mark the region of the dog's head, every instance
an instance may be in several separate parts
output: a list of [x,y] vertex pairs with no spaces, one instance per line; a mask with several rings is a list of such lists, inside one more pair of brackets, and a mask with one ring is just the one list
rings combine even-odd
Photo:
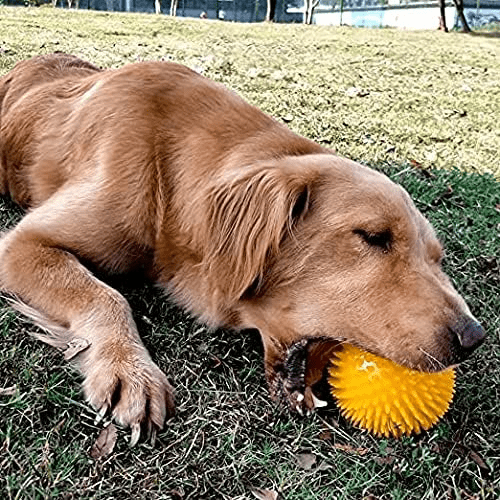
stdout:
[[406,192],[383,175],[353,162],[331,155],[311,155],[285,158],[244,169],[225,179],[213,193],[213,208],[208,215],[212,232],[210,257],[206,264],[222,286],[220,293],[234,297],[240,328],[258,328],[268,345],[290,346],[304,338],[341,339],[407,366],[428,371],[438,370],[464,360],[484,339],[484,332],[441,268],[443,249],[430,224],[416,208]]

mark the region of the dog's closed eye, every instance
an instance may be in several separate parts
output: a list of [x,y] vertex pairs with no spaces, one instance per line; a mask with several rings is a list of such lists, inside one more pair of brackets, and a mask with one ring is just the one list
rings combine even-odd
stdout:
[[393,237],[391,231],[387,230],[376,232],[374,232],[362,229],[356,229],[352,231],[361,238],[363,242],[367,244],[368,246],[382,250],[385,253],[390,251],[392,246],[393,241]]

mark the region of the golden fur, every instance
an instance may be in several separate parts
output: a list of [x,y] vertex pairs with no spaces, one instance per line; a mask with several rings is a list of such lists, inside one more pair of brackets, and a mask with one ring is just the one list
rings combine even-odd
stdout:
[[141,268],[177,301],[211,326],[225,326],[238,330],[253,328],[260,330],[265,350],[265,369],[273,398],[284,400],[296,411],[310,410],[319,404],[312,388],[322,377],[324,366],[337,343],[345,340],[405,365],[431,371],[459,362],[483,340],[484,333],[440,267],[443,250],[427,220],[418,212],[405,191],[381,174],[341,157],[290,130],[219,85],[182,66],[170,63],[145,62],[105,71],[67,54],[53,54],[18,63],[0,82],[0,189],[29,210],[21,222],[0,240],[0,288],[20,300],[19,307],[49,332],[44,340],[63,347],[76,338],[89,346],[77,355],[87,398],[102,415],[109,410],[121,424],[131,426],[135,442],[141,425],[159,429],[174,407],[171,385],[144,349],[125,298],[94,276],[83,264],[88,262],[105,271],[122,273]]

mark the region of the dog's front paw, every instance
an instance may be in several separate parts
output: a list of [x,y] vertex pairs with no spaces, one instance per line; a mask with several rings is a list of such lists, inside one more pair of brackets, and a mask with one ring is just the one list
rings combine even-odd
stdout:
[[309,415],[318,408],[327,406],[327,402],[318,398],[314,393],[312,387],[306,383],[307,363],[308,352],[307,349],[310,342],[308,339],[303,339],[290,347],[287,352],[284,361],[272,367],[268,373],[268,379],[270,390],[272,397],[280,403],[288,407],[292,411],[297,413],[302,416]]
[[134,346],[128,349],[122,346],[91,360],[91,356],[83,363],[82,370],[86,377],[83,386],[85,395],[90,403],[98,412],[97,420],[102,419],[108,413],[121,425],[132,428],[130,445],[134,446],[139,440],[142,428],[154,439],[157,430],[162,428],[166,418],[174,414],[174,405],[173,390],[164,373],[156,366],[142,346]]
[[314,393],[311,387],[307,386],[303,391],[295,391],[289,394],[287,398],[288,404],[291,410],[297,412],[301,416],[307,415],[307,416],[311,415],[313,411],[319,408],[323,408],[329,404],[325,401],[318,398]]
[[317,397],[310,386],[306,386],[303,390],[299,390],[287,391],[284,385],[284,389],[282,393],[282,399],[291,411],[298,413],[301,416],[309,416],[317,409],[328,405],[327,401],[325,401]]

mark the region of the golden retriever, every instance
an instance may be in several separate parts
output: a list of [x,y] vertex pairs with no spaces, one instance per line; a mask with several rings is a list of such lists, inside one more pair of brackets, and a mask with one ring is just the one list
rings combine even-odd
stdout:
[[307,412],[322,404],[314,390],[332,351],[343,340],[410,367],[432,371],[460,362],[483,341],[485,333],[441,269],[443,250],[431,226],[415,207],[405,191],[381,174],[339,156],[312,141],[299,136],[220,85],[178,64],[146,61],[106,72],[73,56],[58,53],[20,62],[0,80],[0,189],[28,210],[22,221],[0,239],[0,288],[18,301],[18,307],[48,331],[43,340],[61,348],[79,344],[75,358],[84,377],[84,393],[101,416],[109,412],[121,424],[132,428],[131,444],[138,441],[142,427],[153,433],[174,410],[172,387],[141,342],[128,302],[116,291],[95,277],[84,264],[114,274],[141,268],[177,302],[211,326],[259,330],[264,346],[265,370],[272,398],[286,402],[294,411]]

